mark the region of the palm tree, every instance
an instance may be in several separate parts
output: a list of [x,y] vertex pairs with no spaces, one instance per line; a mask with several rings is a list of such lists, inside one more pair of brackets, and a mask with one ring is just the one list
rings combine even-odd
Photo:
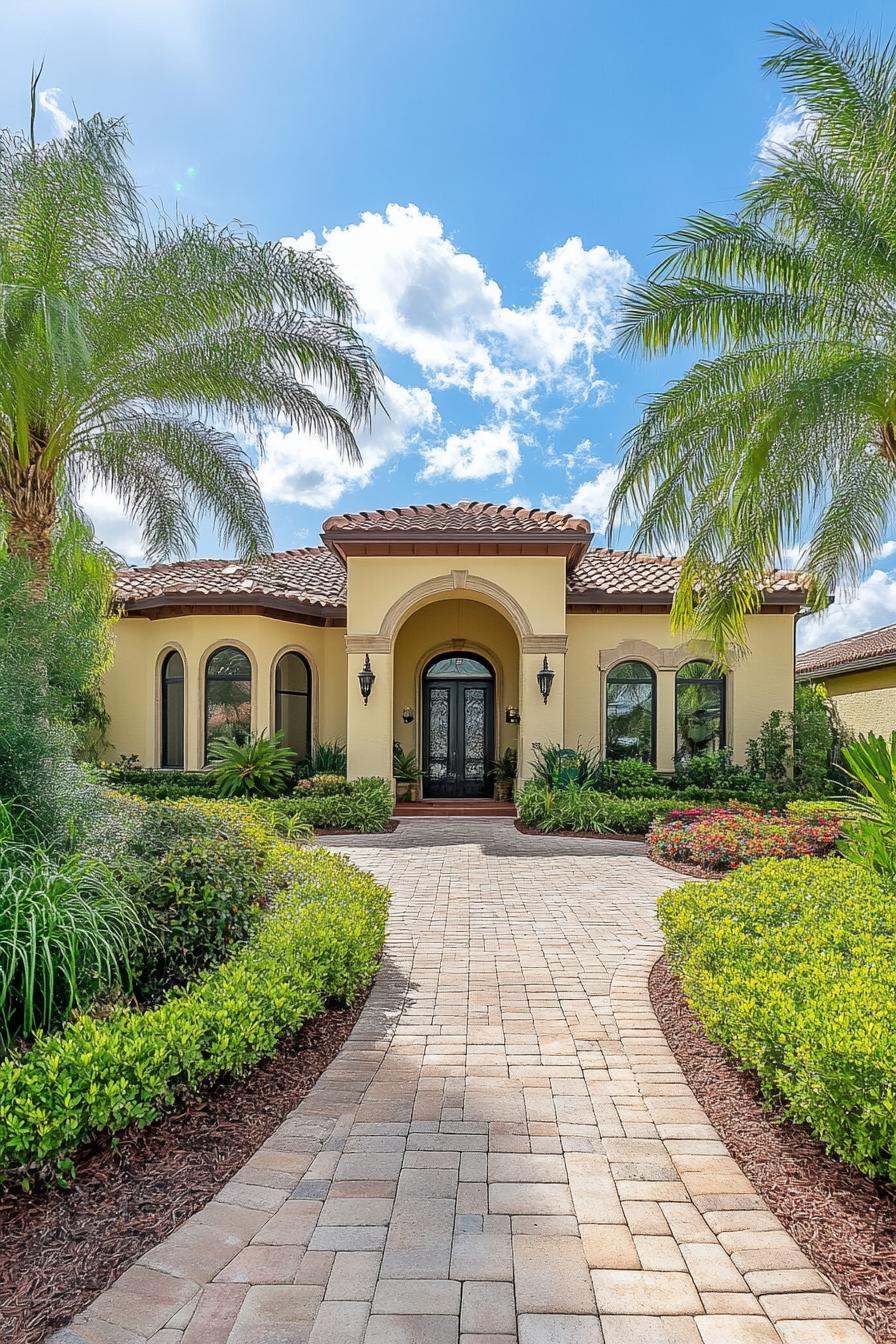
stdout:
[[780,77],[803,119],[800,135],[744,193],[733,217],[700,213],[662,240],[663,258],[648,279],[632,288],[624,301],[620,341],[625,350],[654,354],[695,346],[702,354],[687,373],[651,399],[625,442],[621,475],[612,504],[611,519],[640,514],[634,544],[684,550],[684,566],[672,611],[677,629],[698,628],[712,639],[720,663],[744,642],[744,618],[761,603],[763,581],[788,547],[795,547],[810,606],[820,609],[834,586],[856,584],[893,518],[896,477],[896,48],[819,34],[787,25],[771,30],[781,45],[764,67]]
[[45,590],[52,535],[62,501],[88,479],[113,488],[141,528],[148,557],[183,557],[195,543],[197,512],[214,517],[223,542],[247,557],[271,548],[270,527],[251,461],[239,436],[260,436],[272,422],[287,422],[328,439],[343,456],[359,459],[354,429],[368,421],[379,400],[380,373],[372,356],[351,325],[356,311],[352,294],[323,256],[259,241],[242,229],[150,218],[127,165],[125,124],[96,117],[80,121],[63,139],[34,144],[32,89],[32,135],[0,131],[0,511],[10,552],[28,557],[37,596]]

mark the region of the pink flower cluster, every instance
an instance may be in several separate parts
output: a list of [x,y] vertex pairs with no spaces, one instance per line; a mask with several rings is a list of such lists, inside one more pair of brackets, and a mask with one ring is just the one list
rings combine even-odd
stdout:
[[648,853],[655,859],[693,865],[712,872],[731,870],[745,863],[764,858],[797,858],[809,855],[823,857],[832,853],[841,832],[840,820],[837,816],[792,817],[776,812],[762,812],[747,805],[731,803],[724,807],[696,807],[670,812],[653,823],[647,837]]

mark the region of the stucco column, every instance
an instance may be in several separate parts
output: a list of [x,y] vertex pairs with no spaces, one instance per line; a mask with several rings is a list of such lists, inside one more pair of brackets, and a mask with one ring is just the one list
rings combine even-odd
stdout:
[[674,757],[676,741],[675,718],[675,687],[676,669],[672,667],[659,667],[656,672],[656,770],[663,772],[671,772],[674,768]]
[[[348,685],[347,690],[347,771],[350,779],[368,776],[378,776],[392,781],[393,704],[393,655],[391,647],[382,648],[383,641],[365,640],[363,636],[347,636]],[[366,706],[361,695],[358,678],[368,651],[375,680]]]
[[533,743],[564,745],[565,653],[556,650],[547,652],[548,664],[555,674],[547,703],[543,700],[538,684],[537,674],[542,669],[546,650],[528,651],[524,645],[520,661],[520,710],[521,718],[519,744],[518,777],[521,782],[532,776]]

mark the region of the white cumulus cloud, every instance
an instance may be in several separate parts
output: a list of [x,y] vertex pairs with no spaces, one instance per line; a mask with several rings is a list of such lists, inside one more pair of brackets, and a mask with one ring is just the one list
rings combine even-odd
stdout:
[[62,91],[58,88],[46,88],[39,91],[37,99],[39,106],[51,115],[54,125],[54,136],[63,137],[71,131],[76,123],[59,104],[59,97]]
[[760,162],[771,165],[787,153],[795,142],[809,134],[816,120],[803,106],[790,102],[780,104],[768,122],[765,133],[759,147],[757,156]]
[[130,563],[141,563],[144,555],[142,538],[139,530],[115,494],[106,487],[98,483],[85,483],[78,493],[78,504],[92,523],[97,541]]
[[853,592],[840,594],[834,604],[823,614],[801,619],[797,626],[797,642],[800,649],[814,648],[865,631],[896,623],[896,572],[874,569]]
[[320,508],[331,508],[349,489],[367,486],[376,471],[420,441],[420,436],[436,426],[439,418],[433,398],[426,388],[404,387],[386,378],[383,393],[384,412],[377,415],[371,430],[357,436],[363,461],[356,465],[340,458],[335,448],[314,434],[294,429],[275,428],[266,436],[265,453],[257,473],[267,503],[290,503]]
[[583,516],[590,520],[594,531],[598,533],[604,531],[607,523],[610,499],[620,474],[620,467],[611,463],[601,467],[594,478],[581,483],[567,502],[559,506],[560,511]]
[[448,477],[455,479],[480,479],[492,476],[501,476],[506,484],[510,484],[520,463],[520,444],[508,422],[495,426],[484,426],[449,435],[442,443],[423,449],[424,467],[420,474],[421,478]]
[[[539,286],[533,303],[519,307],[507,306],[500,287],[476,257],[460,250],[446,234],[442,220],[416,206],[390,204],[383,213],[365,212],[357,223],[325,230],[320,245],[355,291],[362,313],[361,325],[365,335],[386,349],[412,357],[434,388],[456,387],[491,403],[502,415],[528,413],[542,393],[558,390],[578,402],[603,399],[608,386],[596,369],[595,358],[611,346],[618,296],[634,273],[626,258],[599,245],[587,249],[577,236],[538,256],[532,267]],[[283,242],[287,245],[305,249],[317,241],[310,233]]]

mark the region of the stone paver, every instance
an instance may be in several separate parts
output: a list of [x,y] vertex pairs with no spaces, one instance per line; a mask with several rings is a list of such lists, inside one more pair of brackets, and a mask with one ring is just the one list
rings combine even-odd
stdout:
[[208,1206],[151,1251],[55,1338],[57,1344],[459,1344],[858,1344],[871,1340],[765,1206],[707,1121],[671,1055],[650,1007],[646,977],[660,947],[654,915],[656,896],[675,879],[649,862],[638,844],[521,835],[508,819],[406,820],[389,836],[342,837],[332,843],[393,890],[389,939],[379,978],[349,1042],[303,1102]]

